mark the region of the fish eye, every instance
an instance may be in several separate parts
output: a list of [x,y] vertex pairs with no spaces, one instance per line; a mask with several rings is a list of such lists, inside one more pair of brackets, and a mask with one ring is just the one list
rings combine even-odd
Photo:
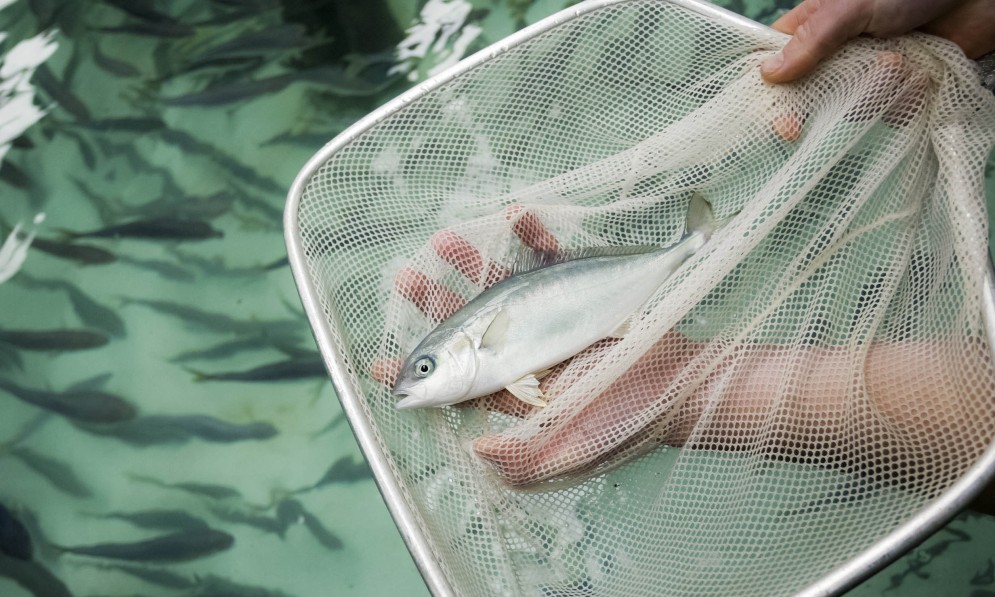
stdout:
[[414,372],[416,376],[422,378],[426,377],[434,371],[435,363],[431,357],[426,356],[417,360],[414,365]]

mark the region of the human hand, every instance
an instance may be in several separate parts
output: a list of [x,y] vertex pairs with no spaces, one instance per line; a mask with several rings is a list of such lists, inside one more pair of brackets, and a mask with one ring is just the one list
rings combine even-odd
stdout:
[[[582,408],[565,409],[566,415],[549,415],[524,404],[505,391],[462,404],[523,418],[503,432],[484,435],[473,442],[474,449],[509,485],[526,486],[554,478],[583,473],[660,444],[682,445],[694,435],[696,447],[721,450],[760,449],[771,455],[824,454],[828,444],[836,451],[862,450],[871,430],[882,425],[921,446],[903,457],[905,466],[914,466],[951,452],[964,454],[979,448],[967,431],[976,412],[943,379],[952,364],[932,358],[938,342],[874,342],[868,348],[861,391],[854,395],[853,364],[846,349],[748,344],[730,349],[720,342],[694,342],[675,330],[663,335],[641,358],[595,399]],[[406,268],[395,278],[399,292],[436,321],[444,320],[464,303],[465,299],[422,273]],[[507,269],[486,259],[462,237],[446,231],[436,234],[431,241],[435,252],[469,279],[494,283],[510,274]],[[514,232],[527,245],[544,250],[555,250],[559,244],[534,213],[508,210]],[[372,365],[372,375],[384,384],[392,384],[401,362],[380,360]],[[682,377],[696,360],[712,364],[712,371],[697,386]],[[973,361],[959,364],[973,371],[989,371],[988,353],[979,349],[967,353]],[[808,371],[801,381],[784,388],[785,372],[799,369]],[[853,417],[854,403],[873,405],[859,420]],[[555,387],[562,365],[542,382],[545,387]],[[780,430],[771,436],[768,423],[775,416]],[[909,362],[920,375],[908,376]]]
[[[513,485],[525,485],[599,464],[632,444],[633,436],[654,428],[657,440],[679,444],[693,426],[694,417],[685,416],[685,409],[676,409],[676,415],[659,424],[632,423],[644,419],[647,410],[656,407],[660,386],[668,384],[695,354],[696,346],[679,333],[671,332],[666,334],[629,370],[586,408],[546,425],[525,446],[502,435],[487,435],[477,439],[474,446],[478,454],[493,465],[501,477]],[[435,321],[440,322],[450,316],[467,300],[441,283],[412,268],[404,268],[395,276],[395,286],[400,294]],[[435,253],[470,281],[484,280],[488,287],[512,273],[505,267],[487,259],[465,239],[450,231],[440,231],[429,241]],[[541,251],[556,251],[559,243],[534,213],[513,205],[506,212],[515,234],[528,246]],[[457,407],[467,406],[500,412],[524,419],[536,411],[504,390],[486,397],[459,403]],[[397,359],[379,359],[371,365],[371,375],[385,385],[393,385],[401,365]],[[565,366],[563,362],[541,381],[544,387],[554,386]],[[606,338],[591,347],[596,351],[612,344],[615,340]],[[581,446],[593,439],[599,443],[595,451]]]
[[995,0],[805,0],[773,24],[774,29],[794,36],[781,51],[761,65],[761,75],[770,83],[782,83],[795,80],[813,71],[818,63],[838,50],[846,41],[864,33],[879,37],[897,36],[916,29],[951,40],[961,47],[967,57],[975,59],[995,50]]
[[[502,433],[484,435],[475,440],[474,449],[508,484],[522,486],[569,474],[581,473],[647,444],[683,444],[705,408],[701,395],[668,403],[668,397],[660,397],[690,361],[699,355],[704,346],[690,341],[681,333],[672,331],[665,334],[626,372],[584,408],[570,409],[566,416],[547,417],[505,391],[459,404],[504,413],[523,419],[522,426],[537,425],[540,429],[523,440],[516,424]],[[467,301],[445,285],[412,268],[404,268],[396,275],[395,284],[399,293],[434,320],[441,323]],[[508,268],[487,259],[465,239],[449,231],[440,231],[429,242],[436,253],[470,281],[483,280],[490,285],[510,275]],[[559,244],[535,213],[513,206],[506,211],[515,234],[527,245],[538,250],[555,251]],[[392,385],[401,365],[399,360],[377,360],[371,367],[372,376],[387,385]],[[565,365],[561,363],[542,382],[544,388],[555,387]],[[593,347],[596,352],[615,341],[607,338]],[[535,422],[533,416],[549,418]],[[746,402],[740,402],[739,409],[745,409]]]

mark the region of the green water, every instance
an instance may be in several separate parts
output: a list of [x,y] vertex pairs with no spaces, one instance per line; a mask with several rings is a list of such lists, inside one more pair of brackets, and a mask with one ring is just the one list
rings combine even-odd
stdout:
[[[0,286],[0,330],[86,330],[107,343],[90,349],[0,351],[0,380],[22,387],[62,394],[77,385],[115,395],[138,409],[126,422],[83,423],[0,393],[0,499],[33,533],[35,575],[51,574],[74,595],[415,595],[428,593],[381,500],[323,371],[284,258],[281,212],[292,178],[314,152],[354,121],[404,90],[437,65],[438,57],[411,61],[411,78],[391,73],[396,45],[424,2],[230,0],[169,2],[21,0],[0,12],[0,28],[14,41],[57,26],[59,50],[35,80],[42,103],[52,111],[8,154],[0,171],[0,214],[5,235],[14,223],[47,214],[38,237],[59,243],[78,233],[145,219],[143,230],[119,231],[118,237],[77,238],[73,243],[102,250],[109,263],[85,264],[33,248],[20,274]],[[966,594],[995,590],[995,523],[988,517],[966,514],[852,592],[856,595]],[[159,557],[133,563],[60,551],[55,547],[138,542],[188,529],[201,524],[233,538],[231,547],[176,563]],[[483,27],[469,47],[475,50],[570,4],[565,0],[474,0],[470,21]],[[217,231],[205,239],[147,238],[168,217]],[[768,24],[789,1],[734,1],[723,5]],[[10,561],[0,559],[0,596],[31,594],[9,577]],[[121,516],[158,511],[159,520]],[[989,197],[995,197],[995,177],[987,177]],[[200,520],[179,523],[175,511]]]

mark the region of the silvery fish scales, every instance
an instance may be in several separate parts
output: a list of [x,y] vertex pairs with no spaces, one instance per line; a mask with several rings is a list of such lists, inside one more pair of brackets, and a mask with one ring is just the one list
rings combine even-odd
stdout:
[[393,393],[402,399],[396,407],[406,408],[449,405],[506,389],[520,399],[535,406],[545,405],[538,382],[548,369],[619,330],[674,271],[705,244],[715,228],[710,208],[704,199],[695,195],[688,212],[688,232],[675,245],[660,249],[646,249],[638,253],[593,256],[578,258],[512,276],[488,288],[432,331],[414,350],[403,365]]

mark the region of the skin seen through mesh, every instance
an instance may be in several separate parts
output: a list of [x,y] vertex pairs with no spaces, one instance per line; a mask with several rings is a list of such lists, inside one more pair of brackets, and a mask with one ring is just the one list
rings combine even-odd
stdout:
[[[600,396],[568,419],[545,421],[540,431],[522,439],[514,429],[477,438],[472,447],[510,485],[527,486],[567,475],[589,472],[623,454],[643,451],[660,444],[685,445],[692,439],[695,447],[727,450],[750,449],[784,457],[826,464],[845,462],[850,452],[865,449],[871,427],[896,437],[913,438],[911,446],[890,447],[897,466],[914,467],[950,452],[975,454],[988,443],[984,434],[963,433],[980,413],[974,396],[961,396],[954,388],[972,386],[991,398],[995,394],[990,353],[985,343],[977,339],[955,364],[937,357],[956,347],[953,341],[877,342],[867,348],[864,382],[855,388],[848,351],[813,347],[791,348],[758,345],[742,348],[723,361],[701,386],[694,389],[668,416],[646,423],[640,415],[663,399],[660,391],[706,347],[670,331]],[[415,270],[404,269],[395,280],[401,293],[435,319],[446,319],[466,300]],[[439,255],[471,280],[484,275],[490,284],[503,278],[509,271],[501,265],[487,262],[466,240],[448,231],[433,236],[432,245]],[[524,243],[534,248],[557,247],[555,239],[534,215],[515,206],[505,212],[508,218],[518,218],[511,227]],[[534,409],[504,392],[476,400],[469,405],[526,419]],[[778,385],[799,359],[811,361],[810,374],[787,393]],[[377,361],[372,374],[389,386],[397,373],[400,363]],[[778,403],[793,405],[779,415],[776,429],[758,429],[754,424],[765,420]],[[961,385],[949,379],[950,371],[962,368],[978,378]],[[846,406],[857,398],[867,409],[857,416]],[[706,411],[719,435],[700,428]],[[553,387],[563,370],[561,365],[543,383]],[[712,394],[723,377],[721,401]],[[591,348],[595,351],[613,341],[605,340]]]
[[[992,110],[972,95],[967,71],[937,42],[859,40],[798,86],[765,85],[758,67],[776,45],[666,3],[632,2],[569,24],[514,48],[416,99],[341,149],[322,172],[314,228],[330,230],[314,259],[327,268],[320,289],[333,288],[329,307],[342,354],[357,376],[358,400],[411,510],[460,594],[779,594],[799,589],[858,553],[914,515],[967,471],[995,432],[990,346],[978,339],[977,257],[982,254],[976,179],[948,180],[975,170],[986,135],[963,125],[993,122]],[[510,274],[504,262],[519,242],[540,248],[667,244],[681,233],[684,197],[701,191],[724,215],[745,211],[665,295],[681,307],[655,303],[642,310],[641,329],[593,344],[540,381],[550,404],[539,410],[500,392],[451,408],[401,412],[389,390],[406,350],[480,291]],[[378,235],[361,247],[352,247],[360,223]],[[719,280],[721,293],[686,291]],[[690,318],[717,317],[698,329]],[[780,292],[800,279],[797,295]],[[758,334],[739,334],[755,320]]]

